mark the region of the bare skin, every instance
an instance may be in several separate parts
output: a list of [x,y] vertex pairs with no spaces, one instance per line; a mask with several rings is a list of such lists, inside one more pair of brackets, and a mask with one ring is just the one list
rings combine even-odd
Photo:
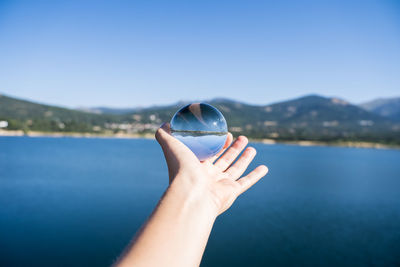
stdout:
[[239,159],[232,165],[235,160],[246,146],[248,142],[246,137],[240,135],[232,145],[233,136],[229,133],[224,147],[219,154],[210,159],[200,162],[190,149],[170,134],[169,124],[164,124],[156,133],[156,138],[163,150],[168,167],[169,175],[169,186],[157,206],[148,220],[142,227],[130,245],[115,266],[138,266],[148,267],[171,266],[176,267],[199,266],[213,225],[217,216],[227,210],[239,195],[246,191],[260,179],[267,174],[268,168],[264,165],[259,166],[245,176],[241,177],[257,153],[253,147],[247,147]]

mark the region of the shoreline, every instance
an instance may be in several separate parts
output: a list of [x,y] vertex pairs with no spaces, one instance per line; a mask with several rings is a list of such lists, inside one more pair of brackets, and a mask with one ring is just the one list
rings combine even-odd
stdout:
[[154,134],[126,134],[122,133],[112,134],[103,134],[105,133],[100,134],[90,133],[68,132],[50,132],[30,131],[27,133],[25,133],[21,130],[12,130],[10,131],[0,130],[0,137],[6,136],[11,137],[39,137],[60,138],[64,137],[81,138],[105,138],[128,139],[140,139],[138,138],[147,139],[154,139]]
[[[61,132],[48,132],[32,131],[25,133],[21,130],[14,130],[8,131],[4,130],[0,130],[0,137],[31,137],[33,138],[38,137],[61,138],[65,137],[80,138],[102,138],[125,139],[154,139],[154,134],[124,134],[126,133],[108,134],[81,133],[73,132],[69,133]],[[249,138],[249,142],[260,143],[269,145],[280,144],[299,146],[306,147],[314,146],[337,147],[362,148],[387,149],[400,149],[400,145],[388,145],[380,143],[367,142],[359,141],[345,141],[331,142],[311,141],[305,140],[293,141],[289,141],[269,139],[255,139]]]
[[249,139],[250,142],[262,143],[271,145],[276,144],[281,144],[298,146],[307,147],[319,146],[330,147],[337,147],[358,148],[362,148],[385,149],[396,149],[396,150],[400,149],[400,145],[390,145],[379,143],[359,141],[348,141],[326,142],[318,141],[302,140],[294,141],[286,140],[288,141],[280,140],[279,141],[272,139]]

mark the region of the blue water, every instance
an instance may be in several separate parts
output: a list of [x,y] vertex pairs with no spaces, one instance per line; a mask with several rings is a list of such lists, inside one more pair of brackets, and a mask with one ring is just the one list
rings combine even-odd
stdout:
[[[212,233],[201,266],[400,266],[400,151],[392,150],[357,149],[325,147],[306,147],[254,144],[258,151],[255,164],[266,163],[271,172],[253,188],[239,198],[232,208],[218,218]],[[58,138],[0,137],[0,266],[106,266],[112,263],[149,214],[167,185],[167,170],[161,150],[154,140],[137,140]]]

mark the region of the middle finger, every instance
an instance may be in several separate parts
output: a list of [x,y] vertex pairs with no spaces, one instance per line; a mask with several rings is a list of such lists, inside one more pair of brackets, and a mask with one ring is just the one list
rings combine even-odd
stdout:
[[214,166],[220,171],[224,171],[233,163],[236,158],[240,153],[246,146],[248,142],[248,139],[244,136],[239,136],[236,140],[226,152],[215,162]]

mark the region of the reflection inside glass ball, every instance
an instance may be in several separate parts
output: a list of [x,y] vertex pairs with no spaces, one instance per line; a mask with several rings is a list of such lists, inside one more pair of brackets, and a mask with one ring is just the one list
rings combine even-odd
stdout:
[[191,149],[193,153],[197,156],[200,161],[202,161],[215,155],[223,148],[227,137],[227,124],[225,119],[221,112],[209,104],[201,103],[194,103],[185,106],[175,113],[171,121],[171,134]]

